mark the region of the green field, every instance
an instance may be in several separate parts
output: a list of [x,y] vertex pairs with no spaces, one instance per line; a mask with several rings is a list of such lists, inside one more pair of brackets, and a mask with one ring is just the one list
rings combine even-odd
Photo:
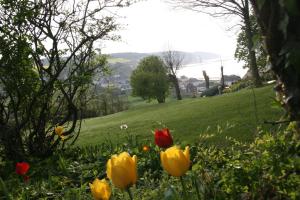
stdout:
[[[77,144],[82,145],[99,144],[107,139],[113,142],[118,142],[123,141],[127,134],[127,132],[137,136],[141,140],[148,140],[153,138],[153,132],[156,128],[160,128],[163,124],[170,128],[176,142],[191,143],[197,141],[200,135],[207,133],[214,135],[206,140],[208,143],[212,142],[219,145],[226,145],[225,137],[229,136],[241,141],[247,142],[252,140],[256,132],[258,125],[265,129],[269,129],[273,126],[264,124],[264,120],[278,120],[283,113],[281,109],[273,106],[274,91],[272,89],[273,85],[253,90],[247,89],[234,93],[226,94],[220,96],[201,98],[187,99],[180,101],[170,101],[164,104],[160,104],[135,102],[137,106],[133,106],[129,110],[104,117],[83,120],[82,131]],[[129,128],[125,131],[120,129],[120,124],[127,124]]]

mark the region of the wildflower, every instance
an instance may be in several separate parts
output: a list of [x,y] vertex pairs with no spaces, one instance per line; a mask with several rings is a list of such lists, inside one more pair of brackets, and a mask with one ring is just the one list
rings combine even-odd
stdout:
[[173,140],[168,128],[165,128],[161,130],[155,130],[155,144],[160,147],[163,148],[167,148],[173,145]]
[[150,151],[150,147],[148,145],[144,145],[142,149],[145,153],[146,152]]
[[190,166],[190,159],[189,146],[185,147],[185,151],[182,151],[179,147],[175,146],[169,148],[165,151],[160,152],[160,156],[162,165],[165,171],[166,171],[171,175],[177,177],[179,177],[185,174],[189,168]]
[[127,124],[124,124],[120,125],[120,128],[121,130],[129,128],[128,127],[128,125]]
[[62,126],[59,126],[55,127],[55,133],[59,136],[61,137],[64,130],[64,127]]
[[26,162],[20,162],[16,163],[16,172],[19,176],[20,175],[24,176],[28,171],[30,167],[30,165]]
[[108,160],[107,165],[107,174],[108,178],[112,181],[115,186],[121,189],[127,189],[132,185],[136,183],[137,179],[137,158],[135,155],[132,157],[126,152],[124,152],[118,155],[114,155]]
[[91,192],[95,200],[109,200],[109,199],[111,195],[111,190],[109,185],[105,179],[100,180],[97,178],[93,181],[92,185],[90,182],[89,184]]

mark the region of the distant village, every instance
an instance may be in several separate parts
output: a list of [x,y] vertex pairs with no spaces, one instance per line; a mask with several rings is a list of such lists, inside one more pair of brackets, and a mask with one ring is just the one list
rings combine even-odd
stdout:
[[[182,95],[185,96],[195,95],[196,94],[200,96],[202,92],[203,92],[209,88],[206,88],[206,84],[204,78],[200,79],[194,78],[190,78],[186,76],[180,76],[179,78],[178,76],[179,85]],[[116,74],[109,77],[105,77],[98,81],[94,82],[94,84],[101,88],[109,88],[107,87],[118,89],[120,94],[126,94],[130,95],[131,93],[131,89],[130,80],[128,79],[123,79],[120,75]],[[224,75],[224,80],[225,86],[229,86],[238,81],[242,78],[236,75]],[[209,81],[209,87],[214,87],[220,85],[220,79],[218,78],[211,78]],[[171,94],[173,93],[171,90]]]

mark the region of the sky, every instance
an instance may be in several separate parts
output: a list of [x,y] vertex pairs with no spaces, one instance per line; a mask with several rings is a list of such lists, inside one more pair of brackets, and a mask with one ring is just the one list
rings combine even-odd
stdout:
[[[237,30],[233,31],[225,31],[229,28],[233,21],[226,19],[216,19],[202,13],[181,9],[176,9],[162,0],[147,0],[131,5],[130,7],[121,9],[118,15],[124,16],[118,20],[123,26],[122,30],[116,32],[122,37],[120,42],[105,41],[102,49],[102,53],[136,52],[144,53],[164,51],[169,49],[174,50],[192,52],[200,52],[198,51],[210,52],[218,54],[225,59],[233,59],[233,57],[236,45]],[[245,73],[245,70],[242,70],[242,64],[240,64],[239,70],[239,75]]]

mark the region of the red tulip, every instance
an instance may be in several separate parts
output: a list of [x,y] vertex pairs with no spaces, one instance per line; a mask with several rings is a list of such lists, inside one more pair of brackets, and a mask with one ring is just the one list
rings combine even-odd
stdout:
[[30,165],[26,162],[20,162],[16,163],[16,172],[19,176],[20,175],[24,176],[28,171],[30,167]]
[[165,128],[161,130],[155,130],[155,144],[160,147],[163,148],[167,148],[173,145],[173,140],[168,128]]

